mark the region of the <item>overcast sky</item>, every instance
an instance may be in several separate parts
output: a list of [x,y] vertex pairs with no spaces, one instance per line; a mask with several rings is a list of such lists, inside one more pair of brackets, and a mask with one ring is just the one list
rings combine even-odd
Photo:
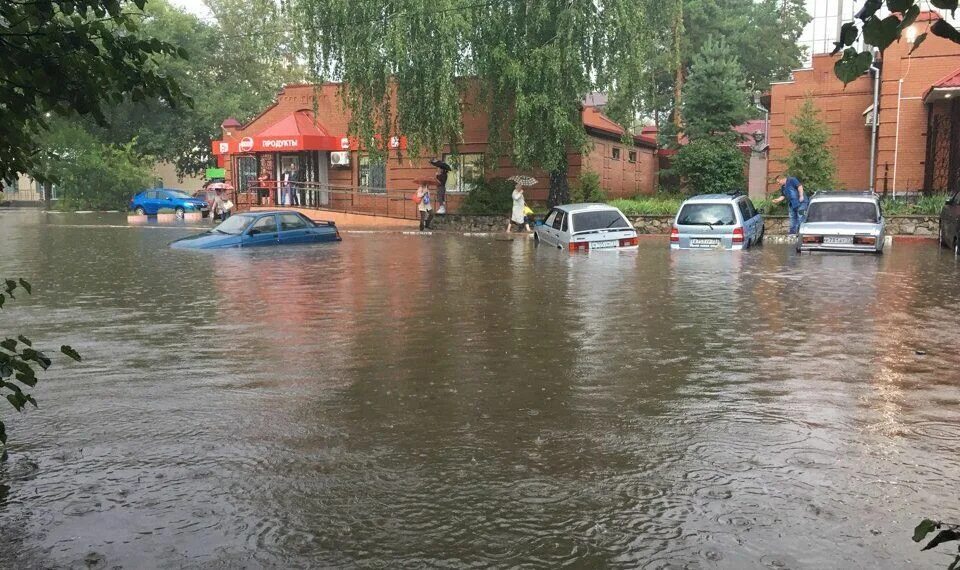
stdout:
[[211,18],[211,13],[207,6],[204,4],[203,0],[170,0],[173,5],[183,8],[187,11],[202,18]]

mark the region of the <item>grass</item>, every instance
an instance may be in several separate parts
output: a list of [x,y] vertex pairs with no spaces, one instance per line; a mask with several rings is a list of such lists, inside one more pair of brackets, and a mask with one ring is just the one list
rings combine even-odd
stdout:
[[[664,194],[640,195],[630,199],[617,199],[608,201],[609,204],[618,208],[627,216],[638,216],[642,215],[657,216],[672,216],[676,214],[680,206],[687,196],[679,194]],[[944,194],[924,195],[911,202],[901,199],[883,198],[882,207],[885,214],[889,216],[908,215],[938,215],[948,197]],[[755,208],[762,209],[765,215],[788,215],[785,201],[775,205],[769,198],[762,200],[754,200]]]

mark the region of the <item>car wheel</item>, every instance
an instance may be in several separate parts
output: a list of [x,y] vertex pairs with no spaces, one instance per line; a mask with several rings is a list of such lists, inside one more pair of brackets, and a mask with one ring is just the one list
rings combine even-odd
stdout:
[[540,244],[540,240],[539,236],[535,231],[533,236],[534,244],[537,246],[541,245]]
[[177,219],[183,219],[185,214],[185,210],[181,207],[177,207],[175,210],[175,214]]
[[141,216],[145,215],[146,214],[145,210],[142,206],[138,206],[134,211],[136,215]]

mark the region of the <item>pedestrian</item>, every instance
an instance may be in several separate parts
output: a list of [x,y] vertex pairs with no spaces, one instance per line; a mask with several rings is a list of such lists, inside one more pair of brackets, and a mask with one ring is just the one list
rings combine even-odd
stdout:
[[798,233],[800,225],[803,221],[806,211],[807,200],[804,193],[804,187],[798,178],[783,173],[778,176],[776,180],[780,188],[781,196],[771,201],[774,203],[787,202],[790,227],[789,234],[794,235]]
[[524,186],[517,182],[512,193],[513,204],[510,218],[507,225],[506,230],[509,234],[511,230],[512,226],[523,227],[528,233],[530,229],[525,212],[526,205],[524,195]]
[[438,206],[437,210],[437,214],[446,214],[446,206],[445,202],[446,192],[446,186],[448,175],[447,170],[442,167],[438,167],[436,177],[438,185],[437,192],[437,202]]
[[215,222],[218,218],[222,221],[225,220],[228,214],[221,192],[221,188],[216,188],[212,208],[212,217]]
[[420,221],[419,227],[420,231],[429,230],[433,215],[433,211],[430,194],[426,181],[420,181],[418,189],[415,196],[415,202],[417,202]]

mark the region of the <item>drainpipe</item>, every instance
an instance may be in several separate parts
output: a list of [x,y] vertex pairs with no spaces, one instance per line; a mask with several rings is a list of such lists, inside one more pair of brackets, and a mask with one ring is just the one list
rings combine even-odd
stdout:
[[869,68],[869,70],[874,79],[872,118],[870,159],[869,172],[869,190],[875,193],[876,166],[876,162],[878,131],[879,98],[880,78],[880,69],[874,61]]

